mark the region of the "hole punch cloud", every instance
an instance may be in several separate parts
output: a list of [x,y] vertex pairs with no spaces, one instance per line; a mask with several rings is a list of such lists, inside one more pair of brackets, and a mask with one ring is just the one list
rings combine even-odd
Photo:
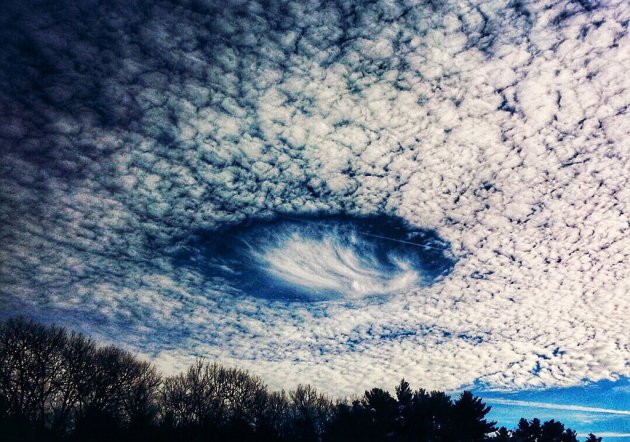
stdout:
[[412,228],[400,218],[383,216],[361,217],[323,217],[284,217],[271,221],[252,222],[200,236],[188,250],[189,256],[180,263],[193,264],[208,277],[220,278],[237,291],[250,295],[273,299],[317,301],[338,299],[351,300],[400,294],[419,287],[431,285],[437,279],[449,273],[456,261],[449,254],[448,245],[432,231]]

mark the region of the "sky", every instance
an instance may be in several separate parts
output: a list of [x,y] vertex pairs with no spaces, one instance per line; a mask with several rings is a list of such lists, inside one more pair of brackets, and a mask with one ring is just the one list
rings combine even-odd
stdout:
[[562,421],[615,436],[628,434],[630,358],[630,273],[629,254],[630,98],[630,5],[625,1],[428,0],[418,1],[224,1],[207,0],[128,2],[7,0],[0,16],[0,317],[18,314],[71,327],[150,359],[166,372],[177,372],[198,356],[251,370],[275,388],[290,388],[305,381],[332,395],[355,395],[372,386],[393,387],[403,376],[415,387],[456,391],[469,387],[495,399],[493,413],[515,422],[515,415],[557,415],[539,404],[565,404]]
[[521,417],[528,419],[539,418],[542,422],[553,419],[561,422],[578,433],[578,437],[587,437],[589,433],[593,433],[607,441],[630,442],[630,380],[624,378],[613,381],[606,380],[572,387],[522,391],[493,391],[483,390],[475,391],[491,408],[489,418],[508,428],[512,428]]

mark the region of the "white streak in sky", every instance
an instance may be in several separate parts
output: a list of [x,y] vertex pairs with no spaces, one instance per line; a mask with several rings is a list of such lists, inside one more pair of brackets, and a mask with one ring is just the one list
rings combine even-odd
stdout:
[[630,416],[630,410],[620,410],[604,408],[561,404],[538,402],[534,402],[519,400],[502,399],[494,398],[490,398],[485,401],[490,404],[496,404],[512,406],[516,406],[530,408],[539,408],[561,410],[594,413],[602,413],[625,416]]

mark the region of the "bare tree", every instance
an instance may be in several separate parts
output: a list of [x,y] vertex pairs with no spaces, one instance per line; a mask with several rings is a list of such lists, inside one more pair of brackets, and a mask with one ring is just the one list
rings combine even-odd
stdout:
[[308,441],[317,441],[321,440],[327,425],[333,415],[334,409],[333,401],[327,397],[319,393],[311,385],[299,385],[296,389],[289,394],[290,398],[293,428],[293,436],[299,440]]
[[133,355],[126,351],[110,346],[96,349],[88,365],[85,380],[78,385],[77,406],[78,420],[88,419],[90,425],[94,425],[93,419],[107,418],[115,420],[118,426],[129,426],[135,424],[146,424],[152,421],[157,411],[158,390],[161,383],[161,379],[154,367],[149,363],[137,360]]
[[8,414],[14,417],[26,419],[43,427],[47,424],[55,404],[62,392],[63,383],[59,381],[64,368],[63,352],[68,340],[68,335],[63,329],[56,327],[47,327],[22,318],[7,320],[0,328],[0,394],[6,398]]
[[219,395],[219,376],[220,367],[215,364],[207,364],[200,358],[188,368],[185,373],[165,379],[162,392],[163,415],[176,427],[207,426],[211,424],[218,424],[222,419],[225,412],[225,405]]
[[162,391],[162,402],[164,419],[176,427],[207,426],[219,427],[235,421],[254,429],[258,419],[263,413],[267,393],[266,388],[261,379],[241,370],[225,368],[215,363],[210,364],[199,358],[185,373],[165,379]]
[[59,387],[58,395],[55,399],[52,412],[53,414],[52,427],[55,431],[60,432],[66,431],[74,425],[74,419],[81,392],[86,390],[89,383],[89,376],[91,368],[91,363],[96,350],[96,346],[93,340],[75,332],[70,332],[66,344],[62,350],[63,367],[58,374],[57,380]]
[[[489,408],[477,397],[466,391],[455,402],[443,392],[413,391],[404,379],[396,389],[396,398],[385,390],[374,388],[352,402],[340,400],[337,404],[308,385],[300,385],[291,392],[269,392],[261,379],[242,370],[225,367],[199,359],[183,373],[162,380],[153,365],[113,346],[98,347],[92,339],[54,326],[44,326],[23,318],[0,321],[0,436],[11,441],[67,440],[71,441],[154,440],[219,441],[223,440],[293,442],[407,441],[420,440],[469,442],[490,440],[503,441],[518,441],[527,439],[577,441],[576,433],[553,420],[544,423],[522,419],[512,432],[502,428],[496,431],[494,423],[486,420]],[[589,441],[602,440],[589,434]]]
[[[291,407],[286,391],[282,390],[278,392],[271,392],[261,397],[262,404],[259,407],[259,414],[257,417],[257,429],[263,436],[268,435],[274,435],[279,438],[288,438],[290,431],[290,424],[292,416]],[[266,436],[270,439],[272,437]]]

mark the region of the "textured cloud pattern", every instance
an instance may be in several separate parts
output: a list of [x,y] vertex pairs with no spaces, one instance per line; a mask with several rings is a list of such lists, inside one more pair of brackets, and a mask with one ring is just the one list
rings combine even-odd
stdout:
[[[8,1],[0,14],[0,240],[0,311],[5,315],[21,312],[73,326],[149,355],[165,367],[179,368],[197,354],[253,369],[275,386],[289,386],[306,379],[325,389],[348,394],[373,384],[390,385],[402,376],[428,388],[447,389],[474,383],[508,389],[560,386],[630,375],[629,159],[630,7],[626,1],[446,1],[197,1],[137,3],[62,0],[56,2]],[[451,245],[457,263],[450,274],[434,285],[410,289],[384,300],[350,305],[344,302],[300,303],[247,296],[174,259],[197,231],[217,231],[251,219],[315,215],[398,216],[417,228],[432,229]]]
[[412,229],[402,220],[392,217],[288,217],[284,216],[268,222],[258,220],[224,229],[194,235],[187,246],[176,249],[173,257],[179,264],[195,267],[217,284],[223,285],[225,290],[273,299],[312,301],[338,300],[357,301],[403,293],[415,288],[430,285],[452,271],[454,262],[445,243],[439,240],[434,232]]

